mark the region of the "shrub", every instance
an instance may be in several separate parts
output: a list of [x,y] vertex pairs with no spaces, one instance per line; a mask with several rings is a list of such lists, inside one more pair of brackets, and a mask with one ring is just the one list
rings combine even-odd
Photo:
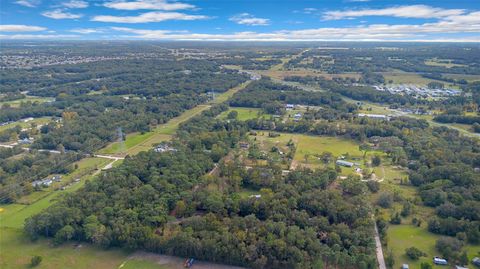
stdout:
[[420,257],[425,256],[426,256],[426,253],[422,252],[422,251],[415,247],[410,247],[405,250],[406,255],[411,259],[414,260],[418,260]]
[[34,256],[31,259],[31,263],[30,263],[32,267],[36,267],[37,266],[41,263],[42,259],[42,257],[40,256],[36,256],[38,255]]

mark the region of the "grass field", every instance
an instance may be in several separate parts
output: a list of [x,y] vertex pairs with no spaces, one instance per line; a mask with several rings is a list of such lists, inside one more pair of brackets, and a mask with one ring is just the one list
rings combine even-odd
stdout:
[[[269,137],[265,132],[264,136],[260,135],[256,136],[257,141],[261,143],[263,149],[267,150],[274,146],[285,146],[291,139],[296,146],[296,150],[292,166],[295,167],[298,165],[314,168],[323,167],[323,163],[314,155],[326,152],[331,152],[335,159],[330,163],[333,168],[336,158],[345,154],[349,155],[348,161],[349,160],[355,159],[355,162],[361,163],[363,154],[359,149],[359,145],[353,141],[337,137],[315,136],[299,134],[282,133],[277,137]],[[353,170],[350,168],[342,168],[342,174],[350,174]]]
[[54,101],[54,98],[48,97],[42,97],[30,96],[26,96],[26,98],[17,100],[0,102],[0,107],[6,104],[8,104],[12,107],[18,107],[22,104],[21,103],[31,102],[35,102],[42,103]]
[[121,269],[136,269],[140,268],[145,269],[168,269],[169,267],[161,265],[152,261],[146,260],[132,259],[130,259],[121,265]]
[[45,124],[51,121],[52,118],[50,117],[39,117],[41,118],[36,118],[32,120],[27,122],[19,121],[15,122],[2,126],[0,126],[0,131],[3,131],[7,129],[12,128],[18,125],[22,128],[30,128],[32,125],[32,123],[36,124],[37,126],[43,124]]
[[256,70],[259,74],[273,78],[282,80],[286,77],[291,76],[307,76],[322,77],[326,79],[341,78],[353,78],[357,79],[360,78],[360,74],[356,73],[347,73],[331,74],[318,71],[310,69],[306,69],[284,70],[275,70]]
[[476,75],[462,74],[454,74],[447,73],[443,74],[444,77],[456,79],[464,79],[468,81],[469,82],[480,81],[480,75]]
[[228,115],[231,111],[237,111],[238,114],[237,119],[242,121],[250,119],[254,119],[260,116],[261,110],[257,108],[252,108],[236,107],[232,107],[227,111],[225,111],[221,113],[218,117],[218,118],[222,119],[226,119]]
[[415,73],[411,73],[399,71],[397,72],[384,72],[380,73],[384,76],[386,82],[393,81],[392,83],[395,84],[411,84],[422,85],[426,85],[430,82],[434,81],[446,84],[445,82],[437,80],[422,77],[421,75]]
[[[390,225],[387,232],[389,240],[388,247],[394,253],[395,264],[393,268],[399,268],[404,263],[409,264],[410,268],[420,268],[420,262],[428,262],[432,264],[432,258],[435,256],[441,256],[435,248],[436,241],[440,236],[428,232],[425,227],[418,227],[407,224],[402,224],[400,225]],[[427,254],[427,256],[421,258],[417,261],[414,261],[408,258],[405,254],[405,249],[413,246],[414,246]],[[480,245],[472,246],[474,245],[468,245],[464,247],[470,260],[474,257],[479,257]],[[434,266],[434,268],[445,268],[445,266]],[[470,265],[469,268],[474,266]]]
[[452,63],[452,60],[446,59],[438,59],[434,58],[424,61],[425,65],[435,66],[439,66],[448,68],[457,67],[467,67],[467,65],[459,64]]
[[[47,269],[68,268],[72,269],[89,268],[117,268],[129,253],[123,250],[104,250],[82,243],[82,246],[77,246],[73,243],[67,243],[57,247],[52,247],[49,239],[41,239],[35,242],[31,242],[23,233],[20,229],[10,228],[0,228],[1,235],[0,240],[1,251],[0,252],[0,268],[5,269],[32,268],[29,265],[31,257],[38,255],[42,257],[42,263],[36,268],[43,269]],[[144,267],[147,269],[152,267]]]

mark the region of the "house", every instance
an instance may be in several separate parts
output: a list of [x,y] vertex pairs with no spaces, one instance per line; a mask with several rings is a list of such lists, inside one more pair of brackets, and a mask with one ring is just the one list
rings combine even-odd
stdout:
[[295,107],[295,105],[293,104],[286,104],[285,108],[286,106],[286,109],[294,109]]
[[254,198],[258,199],[261,198],[261,195],[250,195],[249,198]]
[[32,144],[33,142],[33,138],[26,138],[18,140],[18,143],[21,144]]
[[409,269],[409,265],[407,264],[403,264],[401,268],[402,269]]
[[336,163],[337,165],[347,167],[353,167],[354,165],[354,163],[342,160],[337,160]]
[[32,182],[32,186],[35,187],[43,187],[41,186],[47,187],[51,185],[52,183],[53,185],[53,180],[51,179],[44,179],[42,180],[37,180]]
[[163,143],[159,145],[154,149],[155,152],[160,153],[172,151],[173,152],[177,151],[176,149],[172,147],[165,143]]
[[369,114],[359,113],[358,116],[361,117],[365,117],[373,119],[379,119],[381,120],[385,119],[389,119],[389,117],[385,115],[377,114]]
[[437,265],[446,265],[448,264],[447,260],[442,258],[436,257],[433,258],[433,263]]
[[239,144],[240,148],[244,149],[248,149],[249,147],[249,143],[245,142],[239,142]]
[[294,115],[294,120],[297,121],[301,119],[302,115],[301,113],[297,113],[295,114]]

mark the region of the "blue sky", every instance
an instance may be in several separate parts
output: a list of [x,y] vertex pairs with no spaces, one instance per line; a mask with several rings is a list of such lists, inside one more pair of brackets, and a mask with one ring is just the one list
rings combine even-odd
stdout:
[[401,1],[397,0],[382,1],[372,0],[182,0],[175,1],[164,0],[0,0],[0,39],[82,39],[86,40],[99,39],[115,40],[120,39],[159,40],[227,40],[286,41],[445,41],[480,42],[480,1],[474,0]]

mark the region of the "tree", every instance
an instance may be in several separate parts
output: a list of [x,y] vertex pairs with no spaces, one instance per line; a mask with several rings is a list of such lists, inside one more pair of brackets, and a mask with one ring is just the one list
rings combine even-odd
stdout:
[[55,235],[54,239],[54,243],[58,245],[66,241],[70,240],[73,236],[75,231],[73,227],[69,225],[66,225],[58,231]]
[[448,258],[455,258],[456,254],[460,253],[460,251],[463,246],[463,242],[455,238],[451,237],[442,237],[436,241],[436,245],[435,246],[438,251],[444,256]]
[[238,112],[235,110],[230,111],[227,115],[227,119],[237,119],[238,115]]
[[425,256],[426,256],[426,253],[422,252],[422,251],[415,247],[410,247],[405,250],[406,255],[411,259],[414,260],[418,260],[420,257]]
[[333,158],[333,154],[330,152],[323,152],[320,156],[321,161],[326,165],[327,165],[331,162]]
[[344,193],[354,195],[358,195],[363,194],[366,192],[366,188],[364,183],[360,180],[358,175],[350,175],[340,183],[341,186]]
[[386,255],[385,260],[385,262],[388,268],[392,268],[395,263],[393,252],[392,250],[389,250],[388,255]]
[[380,186],[379,182],[371,180],[369,181],[367,181],[367,186],[369,190],[373,193],[377,193],[379,191],[380,187]]
[[412,211],[412,207],[413,207],[412,203],[408,201],[405,201],[403,204],[403,205],[401,213],[402,217],[406,217],[410,215]]
[[393,194],[389,192],[381,192],[377,201],[377,204],[382,207],[385,208],[390,208],[393,204]]
[[379,166],[381,163],[381,157],[378,155],[374,155],[372,158],[372,165],[375,166]]
[[444,88],[444,84],[439,82],[431,81],[433,82],[430,82],[427,84],[428,88],[433,89],[442,89]]
[[41,263],[42,259],[42,257],[37,255],[35,257],[34,255],[31,259],[31,262],[30,263],[31,267],[35,267],[39,265]]
[[396,212],[392,214],[390,221],[391,224],[401,224],[401,218],[399,213],[397,212]]

